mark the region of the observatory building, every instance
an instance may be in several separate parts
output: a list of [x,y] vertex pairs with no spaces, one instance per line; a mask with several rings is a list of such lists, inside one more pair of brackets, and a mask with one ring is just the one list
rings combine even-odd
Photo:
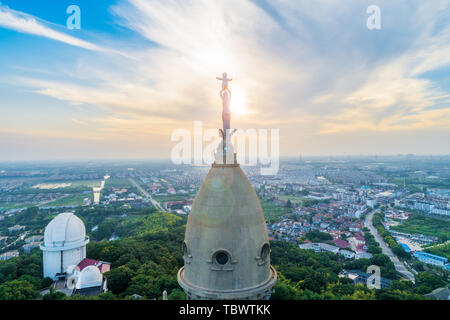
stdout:
[[86,257],[86,245],[89,241],[85,229],[84,223],[76,216],[70,212],[66,212],[58,215],[47,225],[44,235],[44,241],[40,247],[43,252],[43,257],[44,277],[49,277],[55,280],[62,276],[65,276],[66,268],[72,265],[76,265]]
[[84,258],[78,265],[69,266],[66,271],[66,277],[64,285],[65,286],[63,291],[66,295],[77,294],[81,294],[87,296],[95,296],[107,291],[107,279],[102,275],[106,272],[110,271],[110,264],[111,263]]
[[[263,299],[269,299],[277,277],[276,271],[270,264],[270,247],[266,225],[262,209],[256,194],[249,181],[237,162],[231,141],[230,120],[230,107],[231,93],[227,85],[222,85],[221,95],[223,103],[223,121],[222,140],[215,155],[215,160],[192,205],[186,228],[185,239],[183,243],[183,251],[184,265],[177,273],[178,282],[186,293],[188,299],[237,299],[241,300],[246,299],[256,300]],[[218,80],[228,79],[225,75]]]

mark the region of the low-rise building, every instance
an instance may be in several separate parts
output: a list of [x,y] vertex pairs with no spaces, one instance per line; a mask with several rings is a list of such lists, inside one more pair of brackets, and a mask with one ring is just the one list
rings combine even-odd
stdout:
[[356,260],[361,259],[370,259],[372,258],[372,254],[371,253],[363,252],[357,252],[354,257]]
[[9,251],[5,253],[0,255],[0,261],[3,260],[7,260],[12,258],[17,257],[19,256],[19,252],[16,250],[12,251]]
[[412,255],[415,257],[420,261],[424,263],[439,266],[444,267],[447,262],[448,264],[448,260],[447,258],[435,255],[421,251],[417,252],[416,252]]
[[39,248],[42,243],[42,241],[37,241],[39,242],[30,242],[22,246],[23,249],[25,253],[30,253],[30,251],[34,248]]
[[[347,278],[352,280],[354,284],[359,284],[368,285],[368,281],[372,280],[372,285],[376,285],[376,279],[374,278],[368,279],[372,275],[364,272],[360,270],[344,270],[339,273],[339,277]],[[386,288],[390,286],[392,282],[392,280],[382,277],[379,278],[381,288]]]
[[339,252],[339,247],[338,247],[323,243],[307,243],[303,244],[300,244],[299,247],[301,249],[309,250],[313,250],[317,252],[330,252],[335,253],[335,254]]
[[27,243],[31,243],[38,242],[42,241],[44,237],[41,235],[37,235],[29,237],[24,240],[26,244]]
[[14,225],[16,226],[10,227],[8,229],[9,233],[12,233],[23,230],[27,227],[19,225]]
[[355,257],[355,253],[351,251],[343,249],[340,249],[338,253],[348,259],[353,259]]

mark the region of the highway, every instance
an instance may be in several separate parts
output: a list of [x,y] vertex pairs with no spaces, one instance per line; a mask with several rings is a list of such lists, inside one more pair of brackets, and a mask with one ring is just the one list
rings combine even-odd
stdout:
[[405,266],[385,243],[383,238],[378,234],[378,232],[372,223],[372,219],[374,214],[379,211],[373,210],[369,213],[368,213],[364,222],[364,226],[369,229],[371,234],[373,235],[375,239],[379,244],[382,250],[383,254],[387,255],[394,264],[395,268],[405,279],[415,282],[415,277],[411,272],[407,270]]
[[141,187],[134,179],[130,178],[129,179],[129,180],[146,198],[151,201],[152,205],[156,208],[161,211],[165,211],[160,204],[160,203],[153,199],[150,194]]

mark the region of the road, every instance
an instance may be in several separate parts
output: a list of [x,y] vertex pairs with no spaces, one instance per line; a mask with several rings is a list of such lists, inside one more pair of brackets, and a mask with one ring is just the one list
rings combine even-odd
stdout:
[[2,249],[6,249],[13,245],[14,245],[19,241],[24,240],[27,235],[28,235],[29,231],[26,231],[20,235],[16,240],[9,244],[3,247]]
[[405,266],[385,243],[383,238],[379,234],[375,227],[373,226],[372,221],[373,215],[378,211],[374,210],[368,213],[364,222],[364,226],[369,229],[371,234],[373,235],[375,239],[379,244],[382,250],[383,254],[387,255],[394,264],[395,268],[405,279],[415,282],[415,277],[411,272],[407,270]]
[[153,199],[150,194],[141,187],[136,181],[131,178],[129,178],[129,180],[146,198],[151,201],[152,205],[156,208],[161,211],[165,211],[160,204],[160,203]]

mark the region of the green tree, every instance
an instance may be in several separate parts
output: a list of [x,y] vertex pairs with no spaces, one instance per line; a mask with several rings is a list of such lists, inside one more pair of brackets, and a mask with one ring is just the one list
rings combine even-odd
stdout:
[[291,209],[292,208],[292,204],[290,199],[288,199],[285,205],[285,207]]
[[50,287],[49,292],[50,293],[45,294],[42,299],[45,300],[63,300],[66,298],[66,294],[65,294],[62,292],[58,292],[52,287]]
[[42,279],[42,280],[41,288],[47,288],[51,286],[53,282],[53,281],[50,277],[46,277]]
[[39,296],[39,292],[35,289],[31,283],[25,280],[13,280],[0,285],[0,300],[28,300],[35,299]]
[[104,300],[117,300],[118,298],[117,296],[110,291],[105,292],[98,295],[99,299]]
[[105,277],[107,278],[109,291],[110,290],[115,294],[119,293],[124,292],[128,286],[131,279],[135,274],[129,267],[125,266],[121,266],[117,268],[113,268],[110,272],[105,273]]
[[168,300],[186,300],[186,295],[183,290],[177,289],[175,289],[171,291],[171,292],[168,296]]
[[291,285],[287,283],[276,283],[274,288],[274,292],[272,293],[271,298],[273,300],[292,300],[297,299],[297,290]]
[[440,276],[426,272],[420,272],[416,277],[416,287],[415,292],[416,292],[420,294],[424,294],[429,293],[435,289],[446,286],[447,284],[445,280],[443,280]]

